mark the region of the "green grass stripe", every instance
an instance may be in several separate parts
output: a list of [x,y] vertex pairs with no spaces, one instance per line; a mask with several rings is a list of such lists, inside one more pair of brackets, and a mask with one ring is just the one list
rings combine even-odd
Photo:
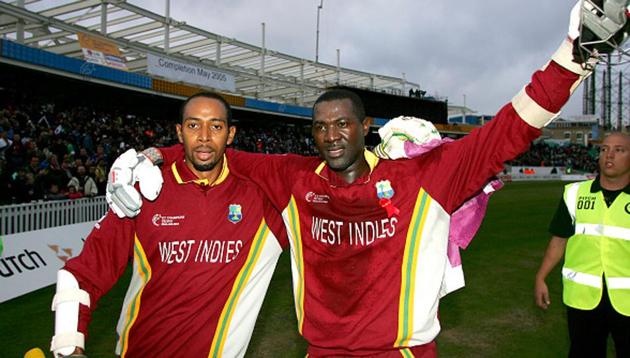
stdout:
[[134,251],[138,258],[138,265],[140,269],[144,274],[143,284],[138,290],[131,304],[129,318],[126,325],[121,338],[121,352],[126,352],[127,339],[128,333],[131,327],[131,324],[140,312],[136,312],[136,306],[140,297],[141,293],[146,285],[149,279],[149,272],[147,266],[147,262],[143,261],[144,256],[143,254],[143,250],[141,250],[141,245],[136,236],[136,241],[134,245]]
[[413,226],[411,238],[411,243],[409,247],[409,251],[405,253],[408,257],[406,269],[405,267],[405,279],[403,313],[403,332],[401,339],[398,343],[400,345],[407,339],[409,332],[409,314],[410,292],[413,264],[416,259],[415,255],[416,248],[419,240],[417,240],[418,230],[423,217],[424,217],[425,206],[427,201],[428,194],[421,189],[423,192],[422,196],[417,200],[421,201]]
[[236,298],[239,297],[243,289],[245,281],[248,277],[255,263],[268,230],[267,226],[263,221],[262,228],[259,235],[257,236],[253,245],[253,250],[250,254],[250,260],[245,265],[245,266],[241,272],[241,276],[238,282],[235,290],[231,293],[228,304],[227,310],[219,329],[219,335],[216,341],[215,350],[212,357],[218,357],[219,355],[218,349],[221,347],[223,342],[225,331],[229,325],[233,310],[236,303]]
[[410,350],[407,348],[400,350],[401,355],[406,358],[412,358],[414,357]]
[[[299,299],[303,297],[303,280],[302,257],[301,236],[297,229],[296,221],[299,217],[298,211],[296,205],[295,198],[291,197],[288,208],[289,208],[289,215],[291,223],[291,230],[293,234],[296,250],[296,264],[298,271],[299,275],[298,290],[298,301],[296,302],[296,306],[298,310],[298,318],[297,316],[298,324],[302,322],[303,314],[303,310],[302,303]],[[301,332],[301,326],[300,329]]]

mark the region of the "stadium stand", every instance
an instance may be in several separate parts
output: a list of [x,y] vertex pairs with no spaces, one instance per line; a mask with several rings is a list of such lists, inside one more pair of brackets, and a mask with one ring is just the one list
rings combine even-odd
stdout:
[[[143,148],[154,145],[162,146],[177,142],[172,119],[166,116],[152,117],[148,114],[114,108],[108,111],[96,107],[70,106],[20,90],[4,88],[2,92],[2,104],[0,111],[0,204],[11,204],[42,200],[76,199],[85,196],[104,195],[106,177],[111,161],[128,148]],[[257,123],[253,120],[237,119],[238,133],[233,147],[253,152],[272,153],[295,153],[309,155],[316,155],[306,124],[298,125],[289,123],[271,122]],[[588,172],[594,171],[596,151],[593,147],[586,147],[573,144],[560,147],[540,143],[532,145],[530,151],[509,164],[524,166],[560,166]],[[85,188],[93,185],[97,187],[95,192],[85,192]]]
[[562,146],[553,145],[541,142],[532,145],[529,151],[525,153],[510,163],[511,165],[518,166],[562,167],[566,167],[568,172],[575,171],[593,173],[597,171],[597,163],[596,159],[598,154],[597,147],[592,145],[586,146],[575,144],[569,144]]
[[[23,76],[28,80],[19,82],[11,75],[2,76],[0,94],[0,205],[46,200],[76,199],[85,196],[103,195],[110,162],[126,149],[168,145],[177,142],[173,119],[176,118],[179,101],[165,101],[145,96],[129,98],[129,94],[122,90],[90,89],[88,85],[55,78],[49,79],[36,78],[42,85],[36,90],[25,84],[37,80],[24,73],[14,73],[14,77]],[[274,121],[264,116],[234,112],[238,133],[233,148],[255,152],[316,154],[305,121]],[[84,191],[85,187],[96,186],[96,193]],[[109,100],[114,97],[127,98],[114,103]],[[60,87],[65,89],[62,96],[54,93]]]
[[[177,118],[180,100],[80,81],[8,65],[0,64],[0,169],[0,205],[14,204],[43,200],[77,199],[86,196],[85,187],[96,185],[96,195],[103,195],[106,177],[111,161],[128,148],[143,148],[154,145],[168,145],[177,141],[172,119]],[[234,116],[238,131],[233,147],[251,152],[317,154],[312,143],[308,119],[235,109]],[[592,157],[597,154],[594,148],[575,145],[556,147],[541,143],[533,145],[530,151],[511,163],[515,166],[557,166],[590,172],[594,170]],[[378,137],[373,130],[366,142],[372,146],[378,142]],[[93,190],[87,196],[94,196]]]

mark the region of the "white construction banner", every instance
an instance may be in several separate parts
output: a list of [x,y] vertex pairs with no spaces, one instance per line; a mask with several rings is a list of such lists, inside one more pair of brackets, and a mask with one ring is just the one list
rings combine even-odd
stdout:
[[149,53],[147,56],[147,69],[149,74],[159,76],[177,82],[184,82],[231,92],[235,92],[235,79],[232,74],[203,66],[194,65],[155,55]]
[[82,251],[84,241],[94,226],[95,222],[82,223],[10,235],[2,237],[4,249],[0,257],[0,303],[47,286],[56,282],[56,272],[62,268],[67,260],[78,255]]

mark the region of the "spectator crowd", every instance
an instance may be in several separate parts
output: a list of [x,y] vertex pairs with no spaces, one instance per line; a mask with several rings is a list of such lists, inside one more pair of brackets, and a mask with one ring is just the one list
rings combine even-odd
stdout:
[[[104,195],[109,167],[117,156],[130,148],[142,149],[151,146],[162,146],[174,144],[177,140],[173,118],[153,118],[139,114],[123,113],[117,110],[101,111],[82,106],[78,107],[62,108],[46,101],[31,101],[14,100],[20,96],[11,95],[4,97],[0,112],[0,205],[46,200],[72,199]],[[303,126],[293,125],[267,124],[263,126],[242,120],[237,123],[238,129],[236,139],[232,147],[253,152],[272,153],[285,153],[290,152],[311,155],[316,153],[310,137]]]
[[[165,146],[178,142],[173,118],[154,118],[144,115],[116,110],[104,111],[84,106],[61,107],[46,100],[22,99],[15,93],[9,93],[0,104],[0,205],[43,200],[73,199],[104,194],[109,167],[117,156],[129,148],[143,149],[149,146]],[[307,155],[317,155],[306,123],[263,123],[236,117],[237,135],[232,147],[252,152],[271,153],[295,153]],[[594,148],[575,145],[555,147],[543,143],[533,144],[530,151],[513,161],[511,165],[538,166],[567,166],[575,170],[594,171]]]
[[530,150],[509,163],[515,166],[565,167],[569,172],[574,171],[594,173],[597,169],[597,161],[598,151],[597,147],[591,145],[587,146],[576,144],[557,145],[544,143],[543,140],[531,145]]

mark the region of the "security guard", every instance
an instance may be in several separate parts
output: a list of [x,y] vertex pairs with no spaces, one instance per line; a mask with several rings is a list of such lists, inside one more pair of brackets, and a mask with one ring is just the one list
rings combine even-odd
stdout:
[[563,300],[567,308],[567,315],[571,344],[569,357],[606,357],[608,334],[613,336],[617,357],[630,357],[630,135],[616,132],[608,136],[601,144],[599,162],[599,176],[595,179],[566,185],[562,200],[550,226],[552,237],[536,277],[535,294],[536,305],[546,310],[551,302],[545,278],[565,255],[562,271],[563,291]]

